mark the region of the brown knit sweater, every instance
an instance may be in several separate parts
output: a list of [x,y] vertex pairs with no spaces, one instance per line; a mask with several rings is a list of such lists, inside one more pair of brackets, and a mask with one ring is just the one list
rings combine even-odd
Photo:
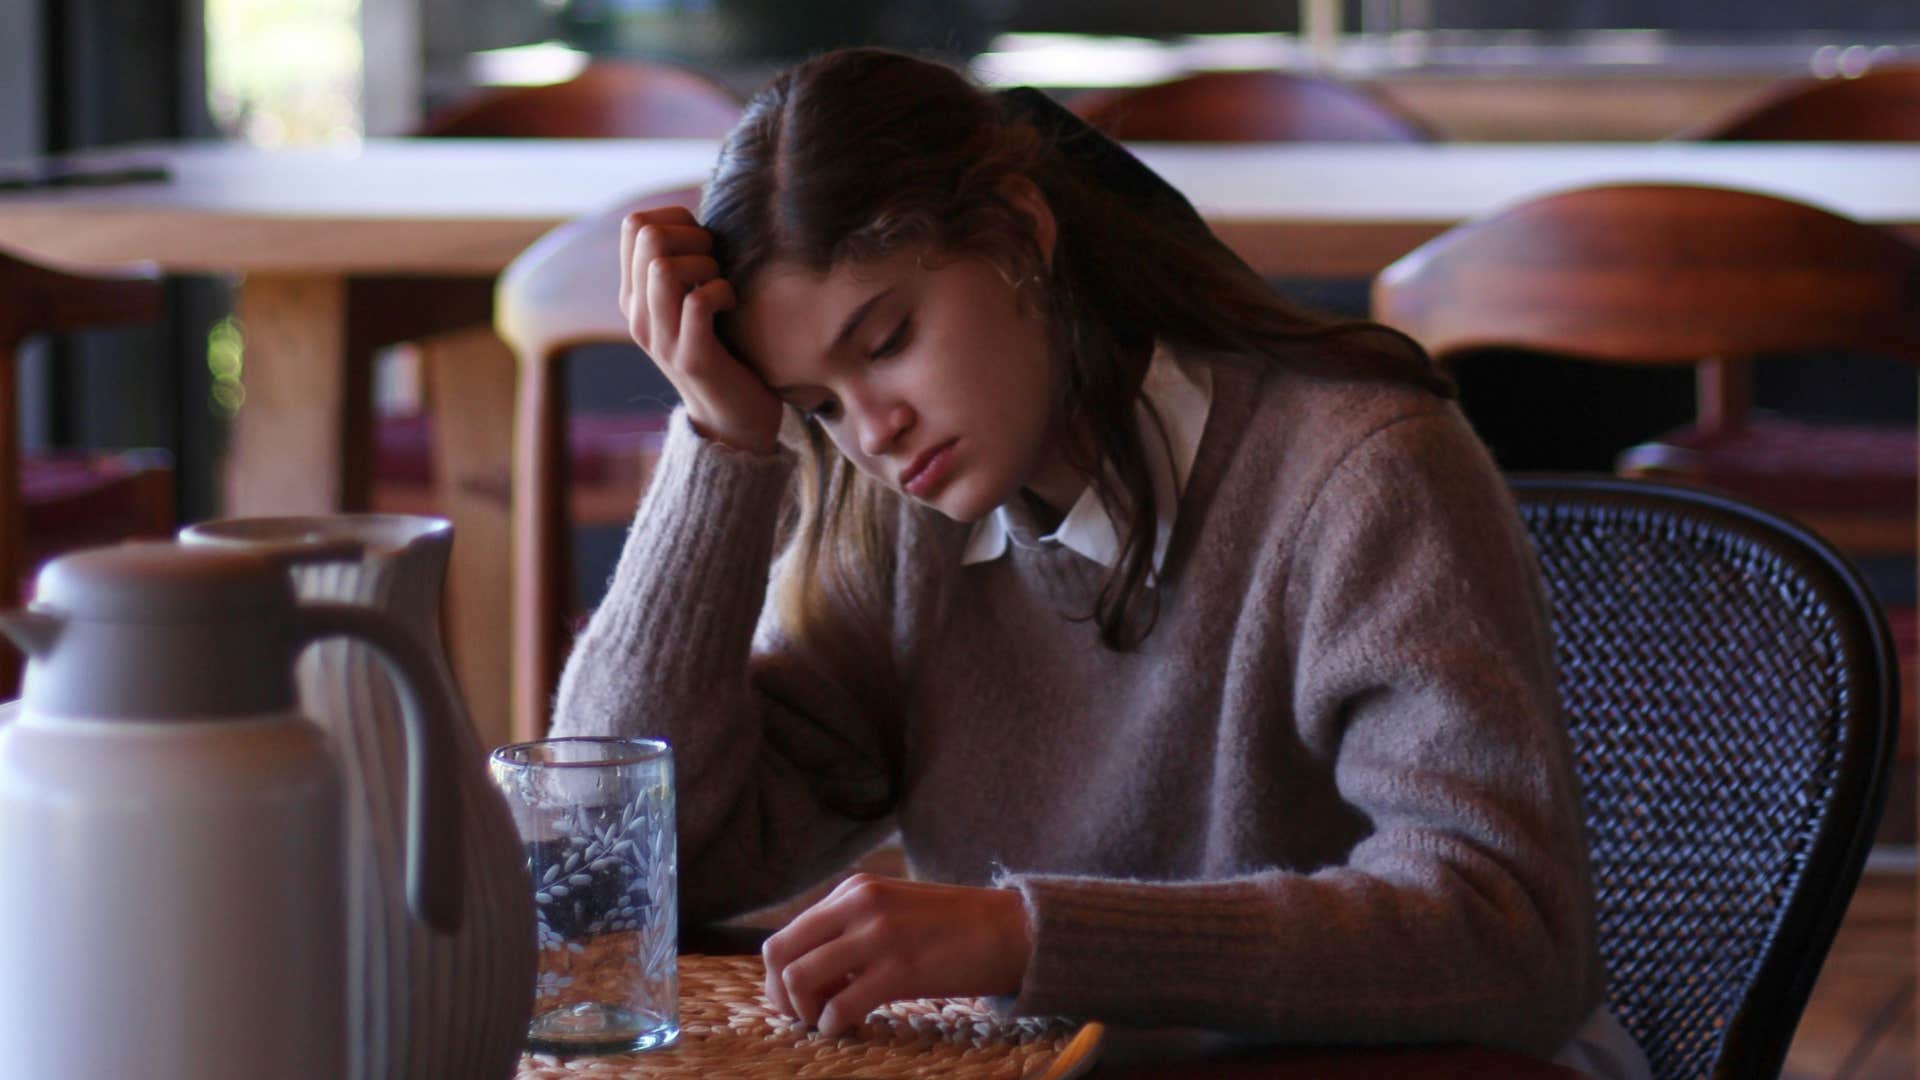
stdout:
[[917,878],[1020,889],[1035,943],[1015,1010],[1208,1028],[1286,1042],[1477,1041],[1550,1057],[1600,998],[1585,850],[1535,562],[1499,476],[1453,405],[1414,388],[1316,379],[1261,362],[1213,356],[1214,401],[1158,585],[1158,623],[1137,651],[1105,649],[1084,614],[1105,571],[1019,519],[1005,557],[962,568],[965,527],[903,503],[891,616],[893,659],[905,682],[897,715],[862,708],[787,646],[765,604],[779,506],[794,467],[788,454],[754,458],[701,440],[679,414],[604,601],[576,647],[559,688],[555,732],[664,736],[678,759],[683,908],[689,919],[719,918],[795,894],[897,826]]

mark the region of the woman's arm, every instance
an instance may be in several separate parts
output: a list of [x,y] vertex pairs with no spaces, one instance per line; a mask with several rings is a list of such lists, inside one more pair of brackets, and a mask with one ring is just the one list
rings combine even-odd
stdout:
[[1034,946],[1014,1009],[1075,1014],[1131,1023],[1196,1025],[1275,1040],[1312,1042],[1475,1041],[1551,1055],[1598,998],[1585,849],[1568,748],[1559,718],[1551,644],[1533,557],[1501,480],[1457,414],[1448,407],[1402,419],[1368,435],[1330,472],[1299,534],[1272,557],[1292,559],[1279,595],[1293,651],[1291,710],[1301,741],[1329,765],[1341,797],[1372,825],[1340,864],[1301,873],[1281,865],[1208,882],[1162,883],[1030,874],[1005,877],[1025,898]]
[[574,647],[563,674],[555,707],[553,734],[663,737],[675,751],[682,905],[688,919],[720,918],[782,899],[843,864],[878,839],[893,791],[878,722],[816,677],[764,626],[759,648],[754,643],[766,598],[778,515],[793,467],[791,455],[738,451],[695,433],[683,410],[676,410],[654,479],[627,539],[607,594]]

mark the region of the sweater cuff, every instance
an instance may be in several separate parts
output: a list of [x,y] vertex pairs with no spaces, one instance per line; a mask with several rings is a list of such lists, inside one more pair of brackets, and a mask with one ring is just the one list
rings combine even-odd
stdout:
[[1033,948],[1018,996],[1000,1006],[1017,1015],[1060,1015],[1134,1023],[1143,987],[1158,987],[1169,1001],[1202,1006],[1221,991],[1214,971],[1196,969],[1195,959],[1219,950],[1243,956],[1269,943],[1272,925],[1256,888],[1247,882],[1170,883],[1043,875],[1006,875],[994,884],[1019,890],[1026,905]]

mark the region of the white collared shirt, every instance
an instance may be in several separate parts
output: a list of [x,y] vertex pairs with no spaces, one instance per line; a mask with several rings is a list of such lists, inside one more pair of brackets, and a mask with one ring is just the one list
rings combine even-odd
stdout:
[[[1155,348],[1133,411],[1148,461],[1157,514],[1153,564],[1156,573],[1162,565],[1178,510],[1178,500],[1191,474],[1212,402],[1211,372],[1204,362],[1182,360],[1164,348]],[[1081,494],[1057,528],[1040,541],[1057,543],[1110,569],[1118,563],[1122,549],[1120,537],[1091,484]],[[962,566],[999,559],[1006,551],[1011,537],[1007,511],[1004,505],[974,524],[962,556]]]

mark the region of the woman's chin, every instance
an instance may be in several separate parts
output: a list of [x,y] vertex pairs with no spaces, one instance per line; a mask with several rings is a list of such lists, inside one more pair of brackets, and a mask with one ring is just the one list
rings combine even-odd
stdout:
[[949,484],[942,490],[930,494],[929,498],[918,500],[957,523],[972,524],[987,516],[1006,500],[993,498],[991,492],[983,493],[973,489],[972,485],[958,484]]

